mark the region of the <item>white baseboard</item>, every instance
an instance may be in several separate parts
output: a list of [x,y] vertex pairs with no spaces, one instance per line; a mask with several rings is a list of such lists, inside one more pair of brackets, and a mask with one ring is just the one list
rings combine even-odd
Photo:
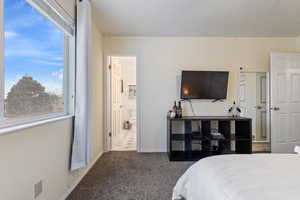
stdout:
[[86,168],[82,174],[74,184],[64,193],[60,199],[61,200],[65,200],[71,193],[76,187],[85,176],[98,160],[102,155],[103,153],[102,151],[92,162],[89,167]]

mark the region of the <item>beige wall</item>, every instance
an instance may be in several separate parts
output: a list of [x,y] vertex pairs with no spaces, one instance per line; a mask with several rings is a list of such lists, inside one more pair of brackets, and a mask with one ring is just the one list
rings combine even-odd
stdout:
[[298,38],[297,36],[296,47],[298,52],[300,52],[300,35]]
[[39,199],[57,199],[67,191],[69,185],[74,181],[75,181],[76,175],[72,176],[68,171],[68,160],[70,152],[71,131],[72,125],[71,120],[68,119],[21,131],[10,133],[6,135],[0,136],[0,160],[1,158],[0,172],[1,176],[0,183],[1,190],[0,195],[0,199],[11,200],[18,200],[22,199],[27,200],[33,199],[33,185],[40,180],[43,180],[44,184],[44,192]]
[[[166,151],[166,116],[167,112],[171,107],[175,99],[179,99],[178,91],[180,87],[179,83],[181,70],[226,70],[230,71],[228,102],[222,103],[198,102],[194,103],[196,114],[201,115],[215,115],[226,114],[227,103],[235,100],[237,75],[241,66],[246,71],[267,71],[269,66],[269,56],[272,51],[279,51],[290,52],[296,50],[296,38],[244,38],[184,37],[104,37],[104,50],[106,54],[129,55],[138,55],[137,66],[138,85],[140,100],[141,126],[140,130],[142,151]],[[189,112],[188,105],[184,108]]]
[[93,148],[93,159],[100,154],[104,150],[103,143],[104,143],[103,138],[103,128],[104,130],[103,124],[104,120],[103,101],[104,100],[103,95],[103,57],[102,46],[103,48],[102,40],[102,36],[100,32],[93,23],[93,55],[92,66],[93,64],[92,73],[92,77],[91,81],[92,89],[91,87],[92,93],[92,100],[91,98],[92,110],[91,112],[92,116],[92,128],[93,138],[92,142]]
[[[37,199],[44,200],[55,200],[62,199],[80,178],[88,168],[79,170],[74,173],[69,173],[69,161],[72,133],[72,119],[66,119],[31,128],[13,132],[0,136],[0,200],[33,200],[33,190],[34,184],[41,180],[43,181],[43,194]],[[101,34],[93,24],[93,49],[92,72],[93,76],[91,80],[93,86],[92,104],[93,105],[91,122],[92,130],[93,159],[96,159],[103,151],[103,83],[102,42],[102,38]],[[73,7],[72,0],[59,1],[64,2],[68,10]]]

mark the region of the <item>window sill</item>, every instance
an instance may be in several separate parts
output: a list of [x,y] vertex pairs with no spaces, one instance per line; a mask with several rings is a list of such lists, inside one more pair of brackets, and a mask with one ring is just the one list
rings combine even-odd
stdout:
[[5,128],[1,128],[0,131],[0,135],[8,134],[9,133],[18,131],[34,127],[39,126],[46,124],[51,123],[58,121],[68,119],[70,119],[74,116],[72,115],[63,115],[65,116],[54,117],[54,118],[42,120],[28,123],[20,125],[13,126]]

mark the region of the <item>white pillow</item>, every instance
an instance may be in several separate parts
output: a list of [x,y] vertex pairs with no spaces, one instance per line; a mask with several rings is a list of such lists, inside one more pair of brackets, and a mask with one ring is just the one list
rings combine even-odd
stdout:
[[300,146],[295,146],[294,151],[296,154],[300,154]]

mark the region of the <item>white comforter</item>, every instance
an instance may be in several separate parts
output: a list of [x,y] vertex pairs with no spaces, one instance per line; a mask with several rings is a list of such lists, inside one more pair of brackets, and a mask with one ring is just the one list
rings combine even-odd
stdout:
[[292,154],[253,154],[251,155],[228,155],[216,156],[203,159],[196,163],[178,180],[173,192],[173,200],[183,197],[187,200],[300,200],[300,155]]

